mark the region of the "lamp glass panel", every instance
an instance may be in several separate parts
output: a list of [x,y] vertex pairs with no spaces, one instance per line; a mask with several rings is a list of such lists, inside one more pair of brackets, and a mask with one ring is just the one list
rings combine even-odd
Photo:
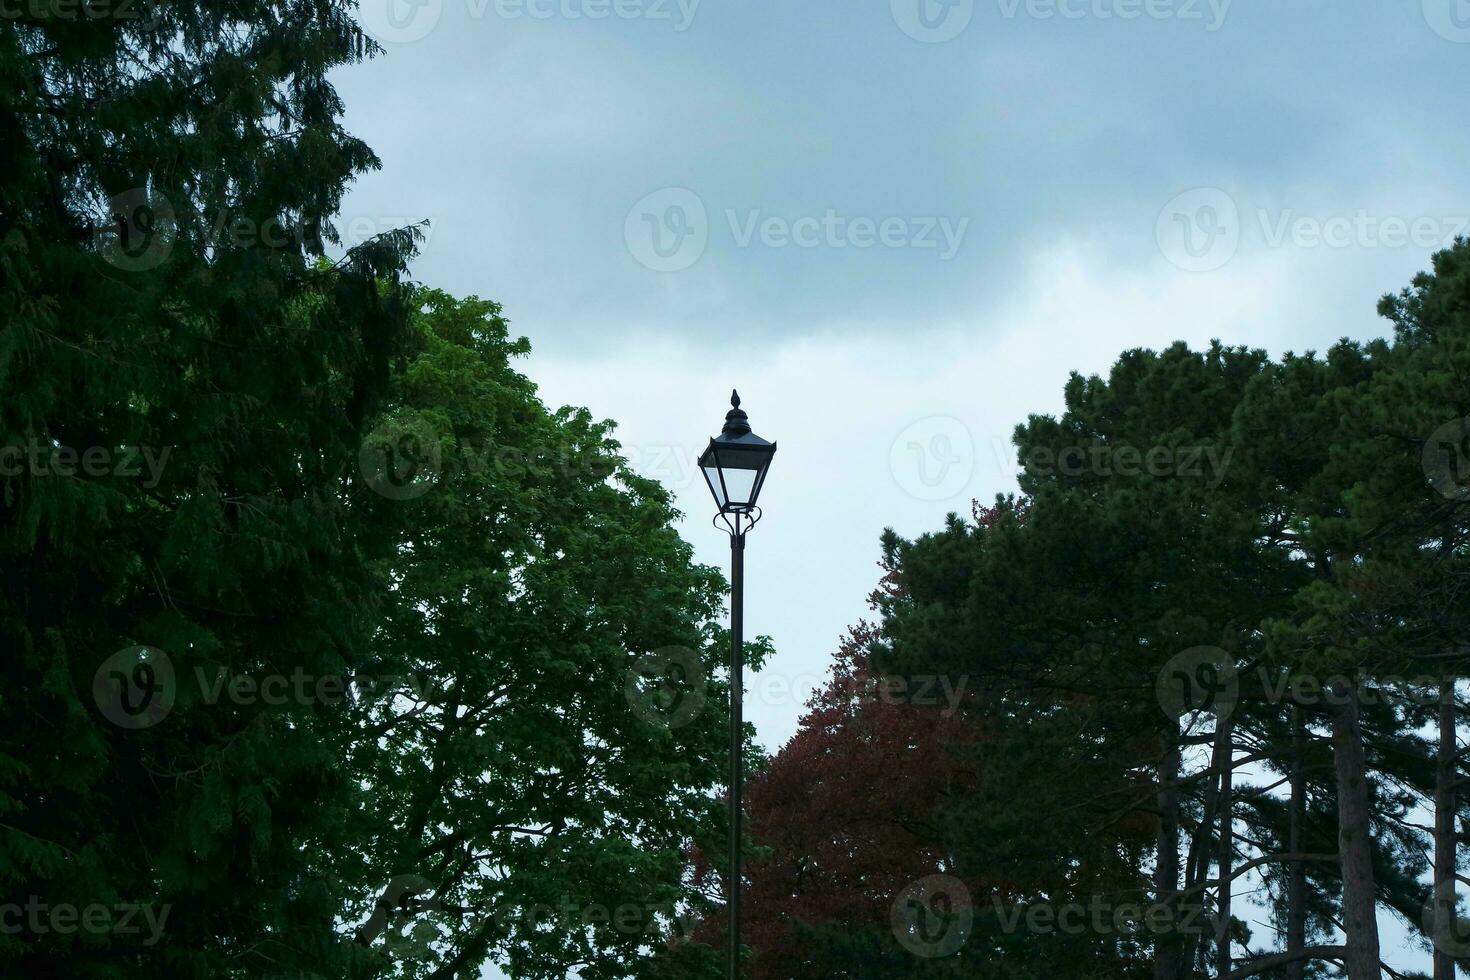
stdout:
[[[724,482],[729,494],[729,502],[738,505],[746,505],[750,503],[752,494],[759,471],[755,469],[731,468],[725,467],[723,471]],[[726,502],[720,501],[722,505]]]
[[727,501],[717,465],[702,465],[703,473],[718,506],[722,508],[726,505]]

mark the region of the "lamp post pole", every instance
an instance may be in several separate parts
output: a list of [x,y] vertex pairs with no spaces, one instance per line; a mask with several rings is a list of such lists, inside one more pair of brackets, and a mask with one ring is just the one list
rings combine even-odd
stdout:
[[745,536],[736,517],[736,533],[731,535],[731,561],[730,742],[730,774],[729,881],[727,886],[729,917],[729,979],[735,980],[739,978],[741,867],[741,839],[743,760],[743,562]]
[[716,524],[728,532],[731,545],[730,692],[729,862],[726,889],[728,913],[728,980],[739,979],[740,929],[742,784],[743,780],[743,566],[745,535],[761,518],[757,501],[777,445],[753,434],[737,392],[731,391],[731,407],[720,435],[712,439],[697,461],[717,506]]

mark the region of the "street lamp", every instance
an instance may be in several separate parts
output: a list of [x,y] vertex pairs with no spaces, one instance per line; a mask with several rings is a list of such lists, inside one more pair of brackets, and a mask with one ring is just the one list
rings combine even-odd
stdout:
[[777,445],[753,434],[745,412],[741,410],[738,392],[732,391],[731,404],[721,435],[712,439],[698,461],[719,510],[713,521],[727,531],[731,541],[730,780],[729,875],[727,885],[729,921],[728,980],[738,979],[740,935],[741,833],[743,665],[743,555],[746,532],[759,521],[761,513],[756,503]]

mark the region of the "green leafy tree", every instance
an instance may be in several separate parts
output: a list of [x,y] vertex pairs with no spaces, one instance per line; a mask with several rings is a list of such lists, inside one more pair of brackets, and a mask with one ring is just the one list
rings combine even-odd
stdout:
[[[425,290],[416,324],[424,346],[394,382],[392,409],[368,443],[367,452],[401,453],[394,482],[360,498],[387,592],[382,623],[372,639],[373,672],[411,680],[364,703],[348,748],[348,770],[361,779],[371,816],[367,846],[351,860],[365,910],[397,882],[420,882],[412,911],[363,941],[396,961],[405,976],[459,977],[493,957],[521,977],[623,977],[645,975],[697,895],[683,883],[683,852],[697,836],[718,835],[724,818],[717,791],[723,780],[726,688],[704,665],[718,662],[725,634],[716,626],[724,585],[717,571],[692,563],[665,489],[629,471],[610,428],[581,409],[547,410],[510,361],[528,348],[511,337],[495,303]],[[392,477],[396,461],[386,454],[373,472]],[[432,939],[415,949],[393,937]]]

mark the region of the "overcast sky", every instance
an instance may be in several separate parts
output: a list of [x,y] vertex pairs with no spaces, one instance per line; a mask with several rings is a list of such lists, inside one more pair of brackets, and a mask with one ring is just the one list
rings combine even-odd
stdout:
[[675,488],[700,559],[724,567],[729,553],[692,459],[721,424],[730,389],[738,386],[755,432],[780,444],[747,551],[747,630],[773,634],[780,654],[750,685],[747,713],[771,750],[787,739],[841,632],[865,613],[883,526],[911,536],[939,526],[945,514],[1015,487],[1008,434],[1028,413],[1057,411],[1069,371],[1105,372],[1120,350],[1186,339],[1301,350],[1386,332],[1373,310],[1470,222],[1470,135],[1462,110],[1470,68],[1470,4],[1463,0],[643,0],[365,0],[359,18],[389,49],[385,58],[337,74],[350,129],[377,149],[384,168],[357,183],[342,214],[350,236],[427,218],[433,226],[413,276],[436,287],[496,299],[535,349],[523,366],[551,405],[578,404],[617,421],[634,465]]

